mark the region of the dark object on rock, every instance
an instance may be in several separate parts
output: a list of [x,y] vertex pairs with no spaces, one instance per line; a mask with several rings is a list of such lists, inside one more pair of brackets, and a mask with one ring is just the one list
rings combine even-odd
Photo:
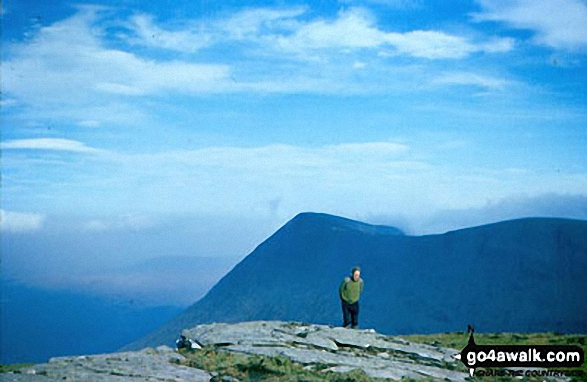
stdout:
[[186,349],[190,350],[201,349],[201,346],[196,342],[191,339],[186,338],[183,334],[182,334],[178,340],[176,340],[176,346],[177,350],[182,349]]

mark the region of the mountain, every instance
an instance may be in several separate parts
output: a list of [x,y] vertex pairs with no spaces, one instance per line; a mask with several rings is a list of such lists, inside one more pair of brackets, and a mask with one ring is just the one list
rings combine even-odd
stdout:
[[[232,258],[180,256],[165,256],[152,258],[100,274],[103,280],[125,280],[133,287],[121,290],[115,285],[105,290],[93,291],[32,286],[5,275],[12,273],[4,267],[0,283],[0,363],[41,362],[55,356],[90,354],[111,352],[153,331],[177,315],[191,303],[185,295],[201,297],[238,261]],[[34,348],[30,346],[32,340],[35,344]]]
[[303,213],[288,222],[225,275],[205,296],[160,329],[129,345],[125,349],[137,349],[147,346],[172,343],[182,329],[205,323],[224,322],[230,323],[255,320],[286,320],[335,325],[341,325],[341,309],[338,294],[338,285],[355,264],[361,266],[365,287],[360,304],[360,326],[388,334],[428,333],[463,330],[469,323],[482,332],[530,331],[587,332],[587,322],[587,221],[562,219],[530,218],[509,221],[429,236],[406,236],[393,227],[375,226],[324,214]]

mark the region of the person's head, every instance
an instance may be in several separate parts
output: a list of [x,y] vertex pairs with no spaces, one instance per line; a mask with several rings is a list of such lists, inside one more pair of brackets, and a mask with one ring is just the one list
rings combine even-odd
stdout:
[[352,276],[355,281],[359,279],[360,277],[360,269],[357,265],[356,267],[353,267],[352,272]]

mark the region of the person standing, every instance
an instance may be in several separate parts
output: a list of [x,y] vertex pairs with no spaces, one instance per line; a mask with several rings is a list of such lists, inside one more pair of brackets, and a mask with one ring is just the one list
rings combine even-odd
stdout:
[[359,299],[364,287],[364,283],[360,275],[360,267],[352,267],[351,277],[345,276],[339,288],[339,295],[341,300],[343,315],[343,327],[355,329],[358,328],[359,302]]

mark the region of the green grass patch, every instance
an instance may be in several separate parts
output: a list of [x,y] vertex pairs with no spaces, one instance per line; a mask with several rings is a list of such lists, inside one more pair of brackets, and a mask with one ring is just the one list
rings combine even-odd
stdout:
[[368,382],[383,381],[383,379],[369,377],[361,370],[354,370],[344,373],[338,373],[330,371],[323,371],[330,365],[319,364],[311,369],[305,369],[304,365],[292,361],[288,358],[279,356],[273,357],[241,354],[208,347],[195,351],[180,351],[187,359],[180,364],[205,370],[220,377],[231,376],[243,381],[259,381],[282,382],[290,381],[313,382]]
[[17,373],[15,374],[21,373],[21,370],[25,368],[33,366],[35,364],[8,364],[6,365],[0,364],[0,373]]

